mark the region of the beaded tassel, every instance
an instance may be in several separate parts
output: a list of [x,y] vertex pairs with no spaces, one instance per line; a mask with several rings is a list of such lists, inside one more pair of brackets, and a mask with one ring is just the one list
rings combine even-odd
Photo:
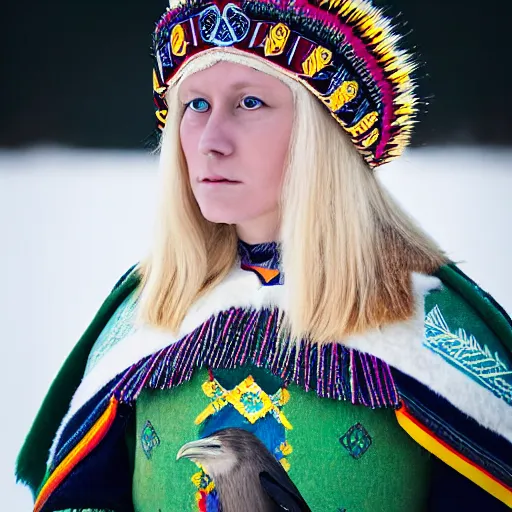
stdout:
[[398,394],[388,365],[375,357],[344,346],[338,343],[332,343],[319,346],[303,340],[296,346],[291,346],[286,339],[279,340],[280,315],[277,309],[249,310],[232,308],[208,319],[205,323],[177,342],[143,359],[128,369],[116,387],[115,393],[124,403],[134,401],[144,388],[170,389],[190,380],[196,368],[234,368],[249,364],[266,369],[283,380],[286,385],[292,382],[308,391],[312,389],[321,397],[343,400],[373,408],[399,406]]

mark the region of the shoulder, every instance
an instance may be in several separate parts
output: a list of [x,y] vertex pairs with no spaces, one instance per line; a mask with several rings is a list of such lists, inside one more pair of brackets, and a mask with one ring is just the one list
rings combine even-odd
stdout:
[[421,344],[417,344],[414,359],[404,366],[394,369],[393,374],[401,399],[401,407],[396,412],[398,422],[413,439],[447,465],[505,504],[512,506],[512,469],[510,462],[512,455],[512,372],[511,357],[512,323],[509,316],[494,299],[454,265],[440,267],[436,275],[440,282],[438,286],[428,291],[424,298],[424,326]]
[[510,319],[499,305],[453,265],[448,265],[439,269],[435,276],[413,274],[413,286],[416,297],[416,306],[413,315],[408,320],[383,327],[373,333],[368,333],[348,341],[350,347],[369,353],[386,362],[391,367],[401,400],[415,399],[415,382],[430,395],[447,401],[462,414],[484,427],[512,442],[512,372],[510,344],[512,333]]
[[512,344],[512,321],[503,308],[455,265],[451,264],[440,268],[436,274],[443,284],[440,288],[431,291],[425,298],[425,334],[424,343],[426,348],[436,353],[452,366],[508,404],[512,406],[512,366],[511,362]]
[[67,412],[72,398],[82,379],[91,350],[108,326],[115,323],[113,319],[129,298],[140,285],[140,276],[136,266],[132,266],[118,281],[101,306],[90,324],[67,358],[51,385],[20,451],[16,465],[16,474],[17,480],[23,482],[35,491],[44,477],[48,455],[54,438],[63,418]]

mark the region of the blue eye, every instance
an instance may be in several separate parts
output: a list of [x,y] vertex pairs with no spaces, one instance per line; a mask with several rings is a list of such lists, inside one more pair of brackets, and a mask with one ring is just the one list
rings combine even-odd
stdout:
[[205,100],[201,98],[200,98],[190,101],[187,105],[187,107],[191,108],[194,112],[202,113],[207,112],[210,106],[209,103]]
[[255,97],[249,96],[250,97],[243,98],[241,102],[241,105],[245,108],[249,110],[254,110],[264,105],[263,101],[262,101]]

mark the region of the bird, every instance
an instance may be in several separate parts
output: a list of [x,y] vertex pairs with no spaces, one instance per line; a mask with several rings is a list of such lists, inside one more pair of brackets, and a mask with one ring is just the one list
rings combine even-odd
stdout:
[[217,431],[212,435],[185,444],[178,451],[176,459],[186,458],[201,465],[203,469],[214,482],[222,512],[311,512],[310,508],[284,469],[257,436],[242,428],[227,428]]

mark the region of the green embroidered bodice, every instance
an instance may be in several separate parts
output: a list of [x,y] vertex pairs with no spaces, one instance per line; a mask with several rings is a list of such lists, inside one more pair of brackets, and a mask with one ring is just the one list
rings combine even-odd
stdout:
[[307,392],[293,384],[284,390],[278,379],[255,367],[209,372],[199,369],[191,380],[172,390],[144,390],[136,402],[133,502],[136,512],[200,511],[215,486],[201,470],[189,460],[176,460],[176,455],[182,445],[224,427],[243,427],[255,433],[282,464],[314,512],[373,512],[384,509],[388,512],[422,511],[425,506],[429,482],[429,455],[398,426],[392,409],[372,409],[347,402],[318,397],[314,391]]

